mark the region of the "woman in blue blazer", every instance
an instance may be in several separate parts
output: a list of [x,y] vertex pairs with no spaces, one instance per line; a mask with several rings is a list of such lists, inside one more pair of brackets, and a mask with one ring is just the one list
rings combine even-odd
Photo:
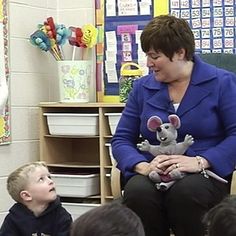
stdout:
[[[207,211],[222,200],[229,192],[231,175],[235,167],[236,155],[236,76],[232,73],[204,62],[195,54],[194,37],[188,24],[185,20],[166,15],[156,17],[148,23],[141,35],[141,46],[147,57],[147,65],[154,73],[145,76],[135,82],[112,140],[112,150],[126,183],[124,189],[124,203],[139,215],[144,225],[146,236],[170,236],[170,227],[176,236],[203,236],[205,231],[202,218]],[[147,121],[152,116],[159,116],[165,124],[170,114],[177,114],[181,121],[181,126],[178,130],[177,142],[182,142],[186,134],[192,135],[194,139],[194,144],[190,146],[184,155],[159,155],[155,157],[147,152],[140,151],[136,146],[140,141],[140,135],[152,144],[159,144],[156,138],[156,133],[150,131],[147,127]],[[182,179],[177,181],[171,188],[164,192],[158,190],[148,176],[153,169],[161,174],[167,174],[175,168],[188,174]],[[222,183],[215,179],[202,175],[207,168],[230,182],[228,184]]]

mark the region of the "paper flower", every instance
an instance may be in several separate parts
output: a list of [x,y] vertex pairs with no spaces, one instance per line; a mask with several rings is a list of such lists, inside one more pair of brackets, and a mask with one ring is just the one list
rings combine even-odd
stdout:
[[87,46],[85,47],[91,48],[95,45],[97,41],[97,37],[98,31],[94,26],[90,24],[87,24],[83,26],[82,29],[83,34],[82,38],[82,42]]
[[63,60],[63,56],[61,52],[61,46],[65,44],[66,41],[71,34],[71,31],[68,29],[62,24],[54,24],[53,18],[52,17],[48,17],[46,21],[42,24],[38,24],[38,30],[35,31],[30,37],[30,42],[42,50],[47,52],[48,51],[53,55],[56,60]]
[[48,37],[43,31],[39,30],[36,30],[30,37],[30,42],[34,45],[41,49],[42,50],[47,52],[48,50],[53,55],[56,60],[61,60],[61,55],[57,48],[56,43],[54,39],[48,38]]
[[45,26],[48,26],[48,31],[51,31],[51,34],[53,38],[56,38],[56,33],[54,21],[52,17],[48,17],[46,21],[44,23]]
[[[74,46],[81,47],[85,48],[86,46],[82,41],[83,33],[81,28],[77,27],[71,27],[73,26],[69,27],[70,31],[72,32],[70,37],[69,36],[69,41],[70,45]],[[74,36],[72,36],[73,33]]]
[[34,32],[30,37],[30,42],[34,45],[40,48],[41,50],[46,51],[50,50],[51,46],[51,44],[50,40],[44,32],[40,30],[38,30]]
[[49,51],[53,55],[56,60],[64,60],[62,50],[62,46],[66,43],[67,39],[73,47],[73,51],[72,60],[74,60],[75,56],[75,48],[78,47],[82,48],[81,55],[81,59],[87,58],[88,54],[88,50],[84,50],[87,48],[92,48],[96,44],[98,31],[92,24],[85,24],[82,28],[76,27],[72,27],[66,28],[66,26],[62,24],[55,24],[52,17],[48,17],[43,24],[38,24],[37,29],[30,37],[30,41],[33,45],[46,52]]
[[70,32],[72,31],[68,29],[64,26],[66,25],[61,24],[57,24],[55,25],[56,27],[56,40],[58,45],[64,45],[69,37],[70,37],[72,32]]

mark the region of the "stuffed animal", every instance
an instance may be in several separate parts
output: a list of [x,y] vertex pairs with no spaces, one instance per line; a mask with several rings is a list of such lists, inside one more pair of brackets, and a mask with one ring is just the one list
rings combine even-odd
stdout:
[[[178,116],[174,114],[168,116],[169,123],[163,123],[161,119],[157,116],[153,116],[148,119],[147,126],[149,130],[156,133],[156,138],[160,141],[160,145],[151,145],[147,139],[140,144],[138,146],[141,151],[147,151],[151,153],[155,157],[162,154],[172,155],[173,154],[180,155],[184,154],[189,147],[195,142],[192,136],[188,134],[185,137],[183,142],[177,143],[176,140],[178,135],[176,130],[180,128],[181,124],[180,120]],[[180,179],[184,177],[186,173],[180,172],[177,167],[166,175],[162,175],[154,171],[150,171],[149,177],[152,181],[156,183],[156,186],[158,190],[164,191],[170,188],[175,182],[175,181]],[[227,181],[210,171],[206,170],[207,174],[217,179],[222,182],[227,183]]]

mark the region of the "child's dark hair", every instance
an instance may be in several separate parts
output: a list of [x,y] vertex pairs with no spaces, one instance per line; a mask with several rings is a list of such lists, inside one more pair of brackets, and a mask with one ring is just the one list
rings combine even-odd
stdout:
[[236,219],[236,195],[231,195],[222,200],[221,202],[211,209],[209,211],[204,217],[203,222],[207,225],[208,233],[209,236],[235,236],[236,234],[236,225],[235,227]]
[[111,203],[99,206],[85,213],[78,218],[73,222],[71,232],[71,236],[131,236],[145,236],[144,230],[140,219],[132,210],[123,205],[119,203],[115,202],[116,203]]

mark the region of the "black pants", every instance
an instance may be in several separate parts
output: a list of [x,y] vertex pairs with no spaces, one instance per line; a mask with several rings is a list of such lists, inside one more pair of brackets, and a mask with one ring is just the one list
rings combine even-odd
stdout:
[[130,208],[135,211],[142,221],[145,229],[146,236],[170,236],[170,227],[176,236],[204,236],[205,228],[202,223],[202,217],[209,209],[221,201],[229,192],[229,184],[220,183],[220,182],[212,178],[206,178],[200,174],[190,174],[178,181],[166,192],[162,192],[156,189],[155,185],[146,176],[136,175],[130,179],[125,186],[124,190],[124,203]]

